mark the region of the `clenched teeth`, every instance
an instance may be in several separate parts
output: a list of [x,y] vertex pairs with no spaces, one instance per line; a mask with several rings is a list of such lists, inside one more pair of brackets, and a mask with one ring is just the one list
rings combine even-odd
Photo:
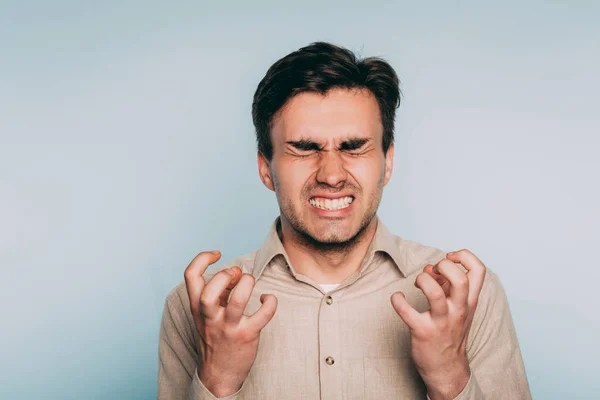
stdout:
[[337,210],[347,208],[353,201],[353,197],[349,196],[338,199],[327,199],[317,200],[312,197],[309,201],[310,204],[318,208],[326,210]]

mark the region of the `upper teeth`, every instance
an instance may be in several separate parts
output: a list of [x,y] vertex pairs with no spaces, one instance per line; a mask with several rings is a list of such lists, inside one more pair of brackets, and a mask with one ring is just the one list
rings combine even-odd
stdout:
[[310,204],[318,208],[329,210],[336,210],[345,208],[349,206],[352,202],[353,198],[349,196],[337,199],[324,199],[318,200],[312,197],[309,201]]

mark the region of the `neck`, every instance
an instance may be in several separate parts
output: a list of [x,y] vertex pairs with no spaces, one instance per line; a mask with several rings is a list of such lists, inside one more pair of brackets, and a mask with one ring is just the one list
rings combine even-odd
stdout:
[[318,283],[339,283],[359,269],[376,232],[377,224],[377,218],[373,218],[365,228],[352,240],[342,245],[334,245],[307,240],[303,235],[295,230],[285,219],[281,217],[281,229],[280,234],[283,246],[296,272],[312,279]]

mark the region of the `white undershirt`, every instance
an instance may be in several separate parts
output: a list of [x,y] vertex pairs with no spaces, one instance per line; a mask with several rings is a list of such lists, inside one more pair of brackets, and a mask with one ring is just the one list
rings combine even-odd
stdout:
[[332,290],[333,290],[339,286],[339,283],[335,283],[337,284],[319,284],[323,290],[324,292],[328,292]]

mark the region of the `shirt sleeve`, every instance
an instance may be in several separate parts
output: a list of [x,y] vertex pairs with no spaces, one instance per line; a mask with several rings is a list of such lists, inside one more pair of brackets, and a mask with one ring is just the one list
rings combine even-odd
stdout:
[[[480,390],[478,385],[475,383],[474,378],[472,372],[467,383],[461,392],[458,396],[454,398],[454,400],[459,399],[486,399]],[[432,400],[427,393],[426,398],[428,400]]]
[[[200,364],[194,331],[195,327],[186,320],[184,304],[175,305],[171,302],[182,303],[175,292],[167,298],[164,306],[160,329],[159,340],[158,400],[213,400],[217,399],[203,384],[199,379],[197,371]],[[218,399],[227,400],[236,400],[244,386],[239,391],[229,396]]]
[[502,399],[521,400],[531,400],[531,395],[524,365],[507,299],[503,288],[497,276],[488,268],[467,342],[467,355],[471,372],[470,378],[462,392],[454,400],[498,400]]

